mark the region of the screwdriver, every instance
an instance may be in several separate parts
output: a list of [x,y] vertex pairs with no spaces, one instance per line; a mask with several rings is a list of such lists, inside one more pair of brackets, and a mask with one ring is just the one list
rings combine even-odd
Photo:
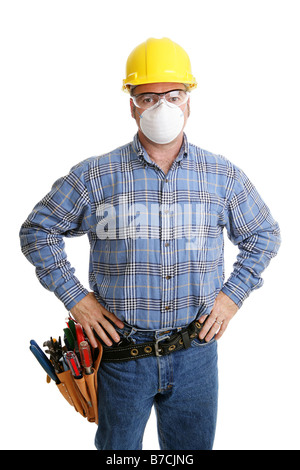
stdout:
[[92,373],[92,365],[91,352],[90,347],[87,341],[82,341],[79,346],[81,359],[81,362],[84,367],[86,374],[89,375]]
[[[92,407],[92,404],[90,398],[85,381],[81,373],[81,367],[79,363],[78,359],[76,355],[77,354],[72,351],[67,351],[69,352],[65,353],[65,358],[69,366],[73,376],[80,391],[87,402],[89,407]],[[78,379],[83,379],[83,383],[81,380]]]
[[74,378],[78,379],[82,378],[81,369],[81,367],[77,358],[76,354],[72,351],[69,351],[64,354],[64,357],[71,371]]

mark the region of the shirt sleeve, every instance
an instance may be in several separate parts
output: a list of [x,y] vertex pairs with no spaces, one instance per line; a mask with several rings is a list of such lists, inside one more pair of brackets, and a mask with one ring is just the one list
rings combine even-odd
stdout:
[[271,259],[277,254],[281,241],[278,223],[272,217],[269,209],[263,201],[255,188],[244,173],[239,169],[234,166],[233,179],[231,180],[226,213],[226,226],[229,238],[239,249],[237,259],[233,267],[233,271],[226,283],[224,285],[222,291],[227,295],[240,307],[252,291],[262,286],[263,282],[261,275],[264,270],[268,265]]
[[69,174],[55,182],[51,190],[35,207],[22,226],[20,232],[20,240],[22,252],[31,263],[35,266],[38,279],[45,288],[53,292],[64,303],[65,307],[69,310],[84,297],[88,294],[88,290],[84,288],[74,274],[75,270],[71,266],[67,258],[63,237],[71,237],[83,235],[88,232],[90,227],[89,223],[91,212],[89,197],[84,178],[84,165],[80,164],[72,169]]

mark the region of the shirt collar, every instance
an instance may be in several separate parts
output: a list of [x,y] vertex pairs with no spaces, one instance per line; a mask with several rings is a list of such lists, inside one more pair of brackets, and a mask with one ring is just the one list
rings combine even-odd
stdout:
[[[146,151],[142,145],[138,136],[137,132],[133,140],[133,147],[138,156],[140,160],[144,160],[145,161],[149,164],[153,164],[155,163],[151,160]],[[189,152],[188,153],[189,147],[187,137],[185,133],[183,135],[183,142],[180,150],[178,155],[176,159],[177,162],[180,162],[182,159],[187,157]]]

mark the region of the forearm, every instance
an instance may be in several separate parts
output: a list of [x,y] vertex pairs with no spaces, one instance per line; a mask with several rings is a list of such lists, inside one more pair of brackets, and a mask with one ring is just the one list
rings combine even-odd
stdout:
[[233,244],[238,246],[239,252],[234,267],[233,271],[222,290],[229,297],[240,307],[244,301],[254,289],[261,287],[263,283],[261,275],[271,260],[277,253],[279,249],[281,240],[279,227],[277,222],[273,218],[269,209],[245,174],[237,168],[233,168],[234,182],[228,191],[228,199],[225,212],[226,227],[229,237]]
[[54,235],[32,224],[28,220],[21,226],[20,234],[21,250],[30,263],[34,265],[36,269],[36,275],[43,287],[52,292],[64,303],[65,307],[69,310],[85,296],[89,293],[82,285],[74,274],[75,270],[71,265],[67,258],[64,248],[63,236],[58,234]]
[[50,192],[37,204],[22,226],[20,232],[20,240],[22,252],[35,267],[37,276],[43,286],[54,293],[64,304],[68,310],[78,303],[88,292],[81,284],[74,274],[75,270],[69,263],[65,250],[64,237],[81,235],[89,231],[88,219],[90,208],[82,170],[78,168],[77,172],[71,172],[68,176],[57,181]]
[[274,221],[269,227],[262,231],[258,231],[249,237],[238,243],[239,253],[232,273],[227,281],[221,290],[236,303],[240,307],[253,290],[260,288],[263,284],[263,280],[261,276],[263,272],[269,264],[272,258],[276,256],[280,246],[280,234],[278,224]]

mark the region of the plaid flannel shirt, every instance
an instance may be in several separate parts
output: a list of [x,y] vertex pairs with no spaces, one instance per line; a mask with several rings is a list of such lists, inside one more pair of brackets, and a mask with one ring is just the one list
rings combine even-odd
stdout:
[[[34,209],[22,226],[20,233],[22,251],[32,264],[42,285],[51,291],[70,309],[89,292],[76,277],[64,250],[64,238],[87,234],[90,242],[89,283],[99,302],[122,320],[138,328],[152,329],[183,327],[201,315],[210,313],[216,296],[222,289],[239,307],[251,292],[262,285],[261,273],[276,254],[280,244],[279,228],[256,190],[244,173],[225,158],[208,152],[189,143],[185,135],[181,150],[167,175],[150,159],[136,135],[133,142],[104,155],[87,159],[72,168],[69,174],[56,182],[51,190]],[[232,243],[238,246],[238,255],[229,279],[224,280],[224,227]]]

